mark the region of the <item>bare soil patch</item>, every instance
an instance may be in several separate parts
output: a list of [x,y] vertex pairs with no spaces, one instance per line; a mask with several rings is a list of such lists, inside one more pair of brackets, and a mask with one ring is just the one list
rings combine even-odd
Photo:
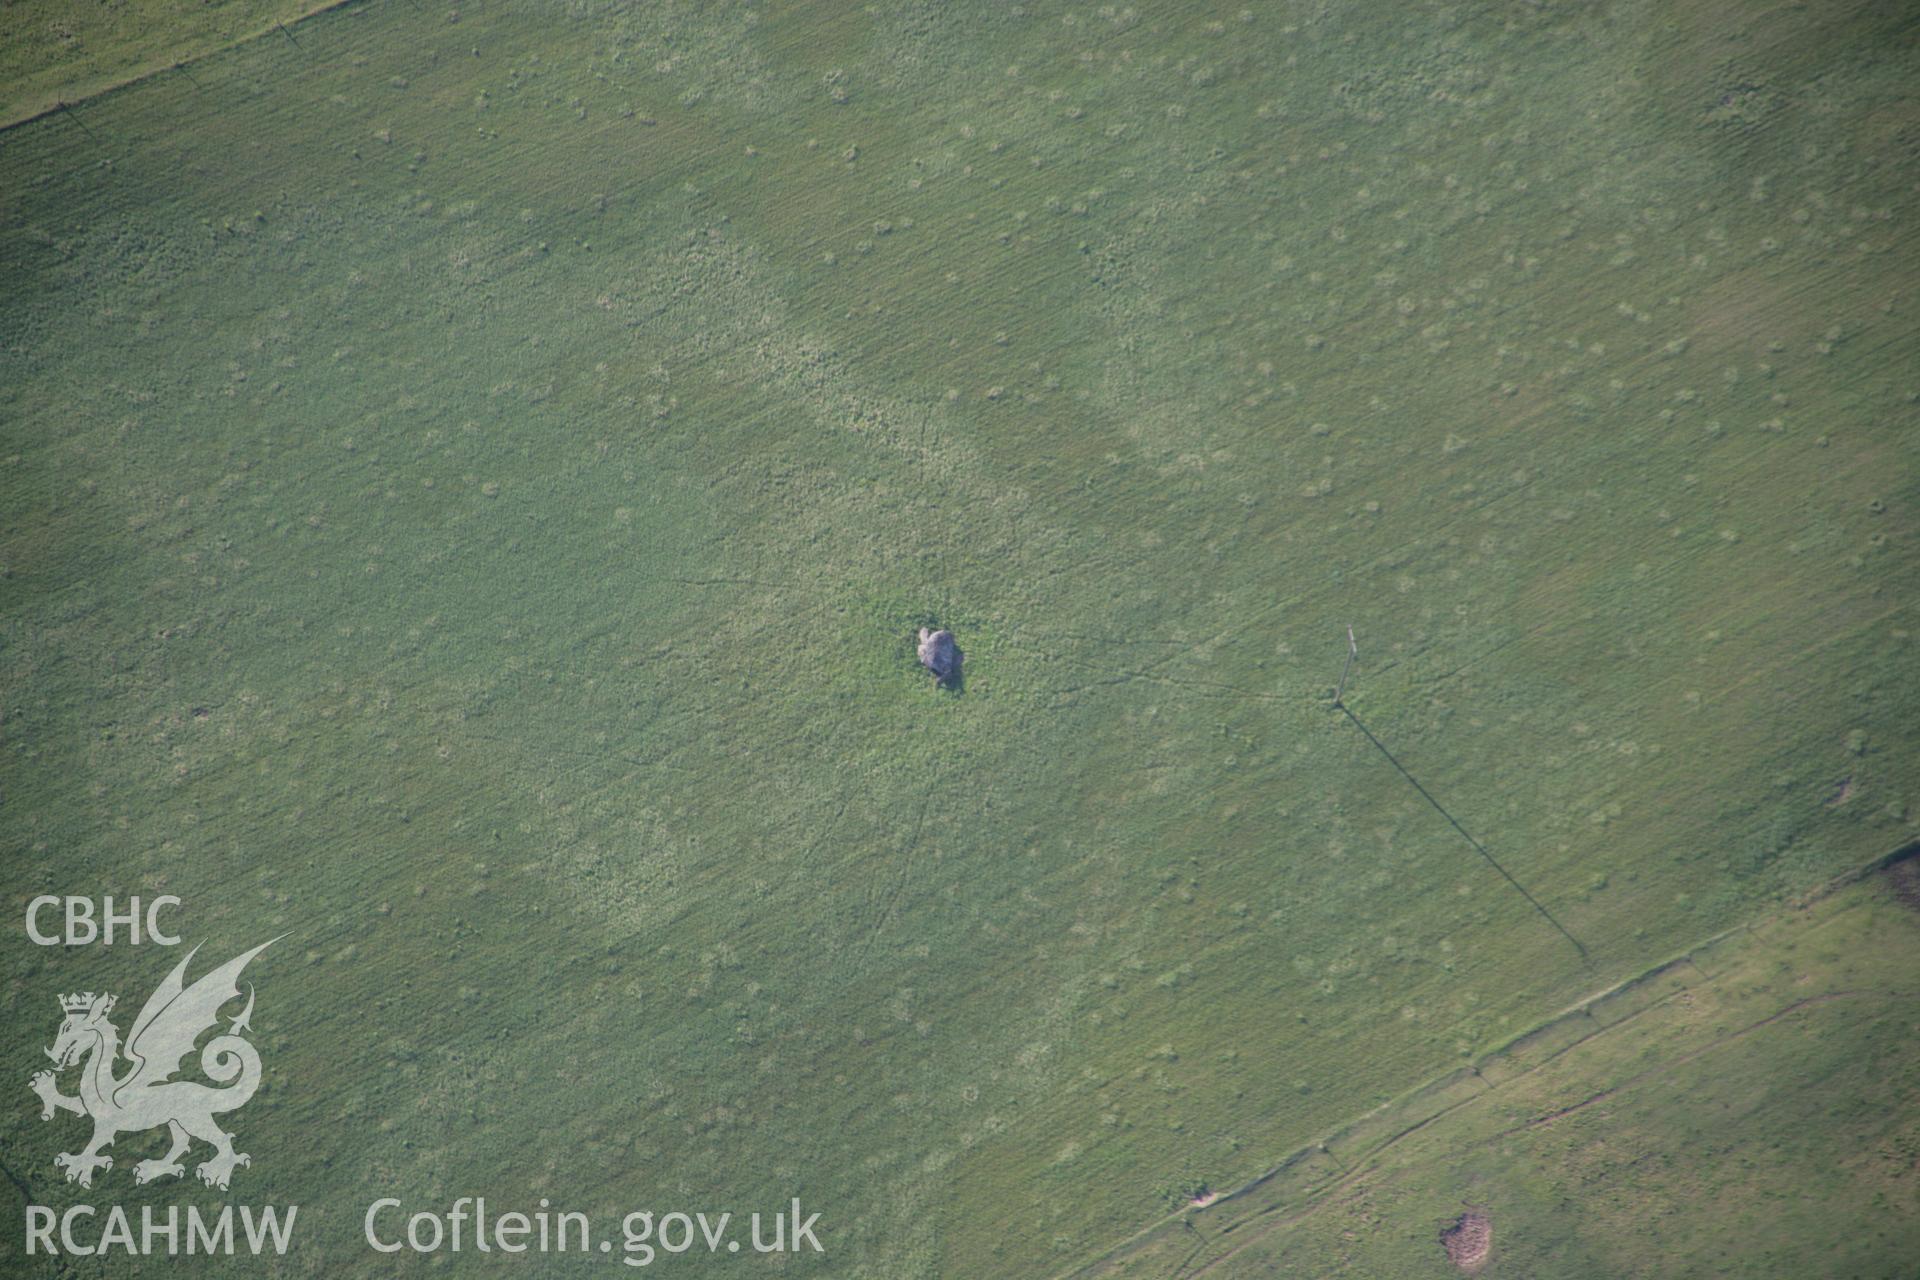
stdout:
[[1920,856],[1908,855],[1889,865],[1884,872],[1888,886],[1895,898],[1910,909],[1920,912]]
[[1484,1213],[1477,1210],[1468,1210],[1440,1232],[1439,1239],[1450,1261],[1464,1273],[1476,1274],[1485,1264],[1490,1256],[1492,1239],[1491,1219]]

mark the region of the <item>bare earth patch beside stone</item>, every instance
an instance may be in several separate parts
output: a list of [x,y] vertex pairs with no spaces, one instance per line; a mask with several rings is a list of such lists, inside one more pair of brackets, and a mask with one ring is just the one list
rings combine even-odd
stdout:
[[1491,1219],[1485,1214],[1475,1210],[1469,1210],[1440,1232],[1440,1241],[1451,1262],[1466,1274],[1475,1274],[1484,1266],[1490,1256],[1492,1237]]

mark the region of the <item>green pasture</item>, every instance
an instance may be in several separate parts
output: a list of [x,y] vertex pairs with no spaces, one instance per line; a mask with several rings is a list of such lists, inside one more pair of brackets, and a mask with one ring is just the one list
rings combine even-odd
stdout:
[[1920,1137],[1913,1107],[1887,1104],[1917,1090],[1910,1021],[1920,932],[1913,915],[1920,865],[1905,864],[1905,903],[1885,877],[1728,934],[1562,1017],[1299,1151],[1269,1175],[1200,1210],[1187,1210],[1126,1241],[1079,1274],[1083,1277],[1447,1275],[1446,1234],[1471,1214],[1489,1229],[1478,1258],[1455,1246],[1464,1270],[1485,1275],[1895,1276],[1913,1251],[1920,1193],[1911,1172]]
[[[1,1071],[22,1081],[0,1151],[22,1203],[299,1203],[299,1243],[271,1275],[390,1275],[431,1265],[365,1249],[360,1214],[377,1195],[580,1210],[817,1208],[827,1252],[787,1271],[839,1277],[1047,1277],[1097,1265],[1204,1189],[1223,1192],[1711,937],[1776,919],[1798,897],[1915,839],[1916,317],[1920,59],[1899,6],[471,3],[372,0],[276,28],[271,5],[226,9],[237,45],[128,4],[98,41],[135,80],[0,132],[0,846],[14,919],[33,894],[175,894],[209,965],[286,932],[252,969],[266,1085],[232,1123],[255,1162],[219,1192],[131,1185],[134,1138],[91,1192],[58,1179],[82,1122],[42,1124],[26,1087],[70,989],[115,989],[133,1007],[176,957],[152,948],[39,949],[11,932]],[[1546,1136],[1437,1146],[1376,1195],[1393,1240],[1366,1274],[1449,1275],[1434,1215],[1491,1200],[1497,1252],[1534,1275],[1661,1274],[1658,1251],[1593,1252],[1639,1196],[1729,1213],[1727,1152],[1774,1151],[1770,1187],[1803,1168],[1831,1209],[1802,1223],[1870,1276],[1910,1265],[1915,1242],[1829,1170],[1853,1141],[1800,1092],[1780,1117],[1692,1110],[1662,1179],[1627,1178]],[[1913,1074],[1914,1027],[1833,1001],[1814,1049],[1755,1034],[1725,1047],[1714,1090],[1797,1070],[1912,1136]],[[1361,725],[1587,948],[1584,960],[1330,703],[1352,624],[1361,652],[1344,700]],[[1822,971],[1892,981],[1871,950],[1920,920],[1890,908],[1834,930]],[[1582,1140],[1631,1146],[1687,1103],[1640,1094],[1580,1118]],[[72,69],[12,45],[0,97],[24,114]],[[913,629],[937,621],[959,637],[966,679],[943,691],[913,664]],[[609,1274],[606,1257],[460,1258],[454,1274]],[[1716,1225],[1697,1273],[1775,1273]],[[1343,1245],[1297,1232],[1260,1246],[1309,1275]],[[667,1270],[748,1275],[768,1262],[687,1256]],[[1605,1189],[1604,1206],[1529,1172],[1558,1166]]]
[[264,34],[298,43],[290,28],[303,14],[326,7],[327,0],[102,0],[98,3],[69,0],[12,0],[0,10],[0,123],[9,126],[146,76],[167,73],[194,78],[194,66],[202,57]]

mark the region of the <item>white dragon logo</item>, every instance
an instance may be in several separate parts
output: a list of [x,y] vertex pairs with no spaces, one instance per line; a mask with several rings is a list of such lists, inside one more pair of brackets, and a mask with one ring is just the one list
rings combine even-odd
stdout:
[[66,1171],[66,1180],[90,1187],[95,1170],[112,1168],[112,1157],[100,1153],[121,1133],[167,1125],[173,1145],[162,1158],[139,1161],[134,1170],[137,1184],[185,1173],[180,1159],[195,1138],[212,1145],[215,1153],[195,1170],[202,1182],[225,1191],[235,1167],[251,1163],[248,1155],[234,1151],[233,1138],[214,1121],[216,1115],[238,1109],[253,1097],[262,1076],[258,1052],[240,1033],[249,1030],[254,1001],[251,986],[244,1010],[231,1020],[229,1030],[207,1041],[199,1060],[206,1077],[227,1087],[215,1088],[193,1081],[171,1079],[202,1033],[218,1024],[220,1007],[239,996],[237,981],[240,971],[272,941],[235,958],[186,987],[182,979],[197,947],[182,960],[152,994],[134,1022],[124,1051],[133,1067],[117,1079],[113,1071],[121,1045],[117,1028],[107,1019],[116,997],[89,992],[60,997],[64,1021],[49,1055],[60,1072],[84,1060],[77,1098],[59,1093],[55,1071],[40,1070],[29,1083],[43,1101],[42,1120],[51,1120],[57,1110],[93,1118],[93,1137],[81,1152],[55,1155],[54,1164]]

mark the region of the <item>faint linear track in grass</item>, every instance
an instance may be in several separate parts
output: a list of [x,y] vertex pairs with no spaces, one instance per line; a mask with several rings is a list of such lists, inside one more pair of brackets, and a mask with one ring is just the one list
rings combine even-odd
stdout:
[[[1406,1138],[1466,1106],[1494,1097],[1502,1086],[1497,1083],[1389,1136],[1331,1181],[1315,1189],[1297,1209],[1272,1216],[1280,1206],[1227,1228],[1236,1231],[1246,1223],[1259,1222],[1263,1228],[1189,1273],[1190,1258],[1167,1277],[1202,1276],[1258,1242],[1273,1231],[1302,1222],[1326,1207],[1336,1193],[1353,1186],[1370,1172],[1377,1157]],[[1905,993],[1844,990],[1800,998],[1780,1010],[1720,1036],[1709,1043],[1576,1103],[1475,1141],[1474,1146],[1483,1147],[1556,1120],[1707,1055],[1804,1008],[1840,999],[1882,994],[1891,1000],[1907,998]],[[1617,1022],[1602,1025],[1520,1074],[1527,1075],[1653,1008],[1665,1005],[1675,997],[1671,995]]]
[[[1541,477],[1536,471],[1526,480],[1472,507],[1441,526],[1439,530],[1401,543],[1375,556],[1359,573],[1371,571],[1403,554],[1416,544],[1429,541],[1467,519],[1479,516],[1494,507],[1534,487]],[[1155,669],[1182,656],[1182,652],[1176,651],[1148,665],[1146,669],[1058,690],[1055,695],[1062,698],[1088,690],[1152,678]],[[1722,494],[1716,499],[1712,510],[1717,511],[1738,501],[1740,496],[1724,491],[1746,477],[1764,473],[1770,461],[1762,452],[1748,457],[1744,465],[1721,482]],[[1551,620],[1538,625],[1523,636],[1512,637],[1433,680],[1449,680],[1500,650],[1549,630],[1556,624]],[[1276,602],[1242,625],[1248,627],[1282,605],[1300,604],[1317,592],[1308,591]],[[1236,627],[1207,639],[1187,645],[1184,652],[1191,652],[1226,638]],[[1677,571],[1678,560],[1668,556],[1662,566],[1661,577]],[[1690,560],[1708,553],[1710,548],[1701,546],[1690,549],[1685,558]],[[1753,672],[1736,682],[1729,690],[1757,677],[1762,672]],[[1816,649],[1837,641],[1841,636],[1837,634],[1822,641]],[[1659,435],[1659,431],[1648,429],[1638,434],[1651,438]],[[1239,689],[1240,696],[1254,698],[1264,696]],[[1881,617],[1904,611],[1903,607],[1890,610]],[[1667,679],[1681,679],[1684,673],[1674,673]],[[1278,700],[1280,695],[1264,695]]]
[[[244,47],[267,37],[285,34],[292,39],[284,22],[277,20],[273,24],[224,43],[202,49],[188,57],[177,59],[164,66],[151,67],[103,84],[71,100],[63,99],[33,112],[0,121],[0,136],[11,130],[38,122],[52,115],[138,85],[177,69],[182,70],[221,55]],[[300,11],[293,16],[293,25],[297,26],[311,18],[336,10],[366,3],[366,0],[326,0],[324,2]]]
[[[1366,1150],[1337,1176],[1315,1186],[1296,1207],[1277,1204],[1226,1227],[1222,1235],[1258,1223],[1261,1229],[1190,1273],[1191,1254],[1165,1280],[1205,1274],[1275,1230],[1302,1221],[1326,1207],[1334,1193],[1351,1186],[1370,1171],[1370,1163],[1396,1143],[1471,1103],[1497,1098],[1505,1083],[1530,1076],[1600,1037],[1678,999],[1688,988],[1683,986],[1609,1023],[1595,1022],[1593,1029],[1563,1044],[1516,1073],[1399,1130]],[[1800,1010],[1842,999],[1881,996],[1894,1003],[1911,1000],[1913,992],[1848,989],[1801,997],[1759,1019],[1718,1036],[1672,1061],[1656,1066],[1583,1101],[1475,1141],[1476,1146],[1489,1145],[1572,1112],[1708,1054]],[[1507,1042],[1514,1043],[1570,1017],[1591,1016],[1590,1007],[1607,997],[1631,989],[1651,977],[1684,962],[1701,975],[1700,987],[1711,987],[1722,979],[1692,963],[1692,953],[1734,934],[1750,932],[1766,921],[1753,921],[1701,940],[1687,953],[1615,983]],[[1188,1211],[1183,1209],[1149,1224],[1093,1259],[1056,1276],[1054,1280],[1077,1280],[1112,1273],[1108,1267],[1155,1234],[1182,1220]],[[1788,910],[1796,911],[1882,869],[1904,852],[1897,850],[1833,878]],[[1304,1154],[1317,1151],[1330,1156],[1324,1141],[1308,1146],[1221,1198],[1224,1205],[1264,1184]],[[1489,1056],[1497,1056],[1505,1050],[1496,1047]]]
[[891,921],[902,893],[912,876],[917,852],[934,788],[938,783],[938,778],[930,778],[921,800],[912,831],[900,856],[901,867],[884,896],[871,928],[853,958],[853,965],[856,971],[864,969],[870,951],[879,936]]
[[[1296,605],[1312,598],[1325,588],[1314,588],[1270,600],[1252,615],[1199,641],[1188,642],[1149,663],[1143,668],[1112,679],[1096,681],[1059,691],[1057,696],[1063,697],[1092,688],[1103,687],[1151,677],[1162,667],[1201,649],[1215,645],[1237,633],[1252,629],[1280,609]],[[1525,482],[1518,484],[1456,516],[1434,531],[1402,542],[1375,555],[1359,572],[1370,571],[1402,555],[1412,547],[1432,540],[1461,521],[1483,513],[1487,509],[1532,487],[1537,478],[1530,476]],[[1241,690],[1245,696],[1257,696],[1248,691]],[[1281,695],[1270,695],[1278,701]]]
[[1803,997],[1774,1013],[1724,1035],[1706,1045],[1629,1078],[1619,1084],[1597,1092],[1579,1102],[1567,1105],[1535,1117],[1483,1140],[1482,1145],[1556,1121],[1645,1081],[1656,1078],[1807,1007],[1841,999],[1870,995],[1905,998],[1902,993],[1844,990]]
[[[1063,697],[1086,689],[1138,681],[1142,681],[1178,688],[1212,691],[1209,696],[1222,700],[1267,701],[1293,701],[1283,695],[1270,692],[1248,690],[1223,682],[1183,678],[1144,671],[1120,670],[1112,676],[1056,691]],[[1090,671],[1107,671],[1111,668],[1064,657],[1064,663]]]

